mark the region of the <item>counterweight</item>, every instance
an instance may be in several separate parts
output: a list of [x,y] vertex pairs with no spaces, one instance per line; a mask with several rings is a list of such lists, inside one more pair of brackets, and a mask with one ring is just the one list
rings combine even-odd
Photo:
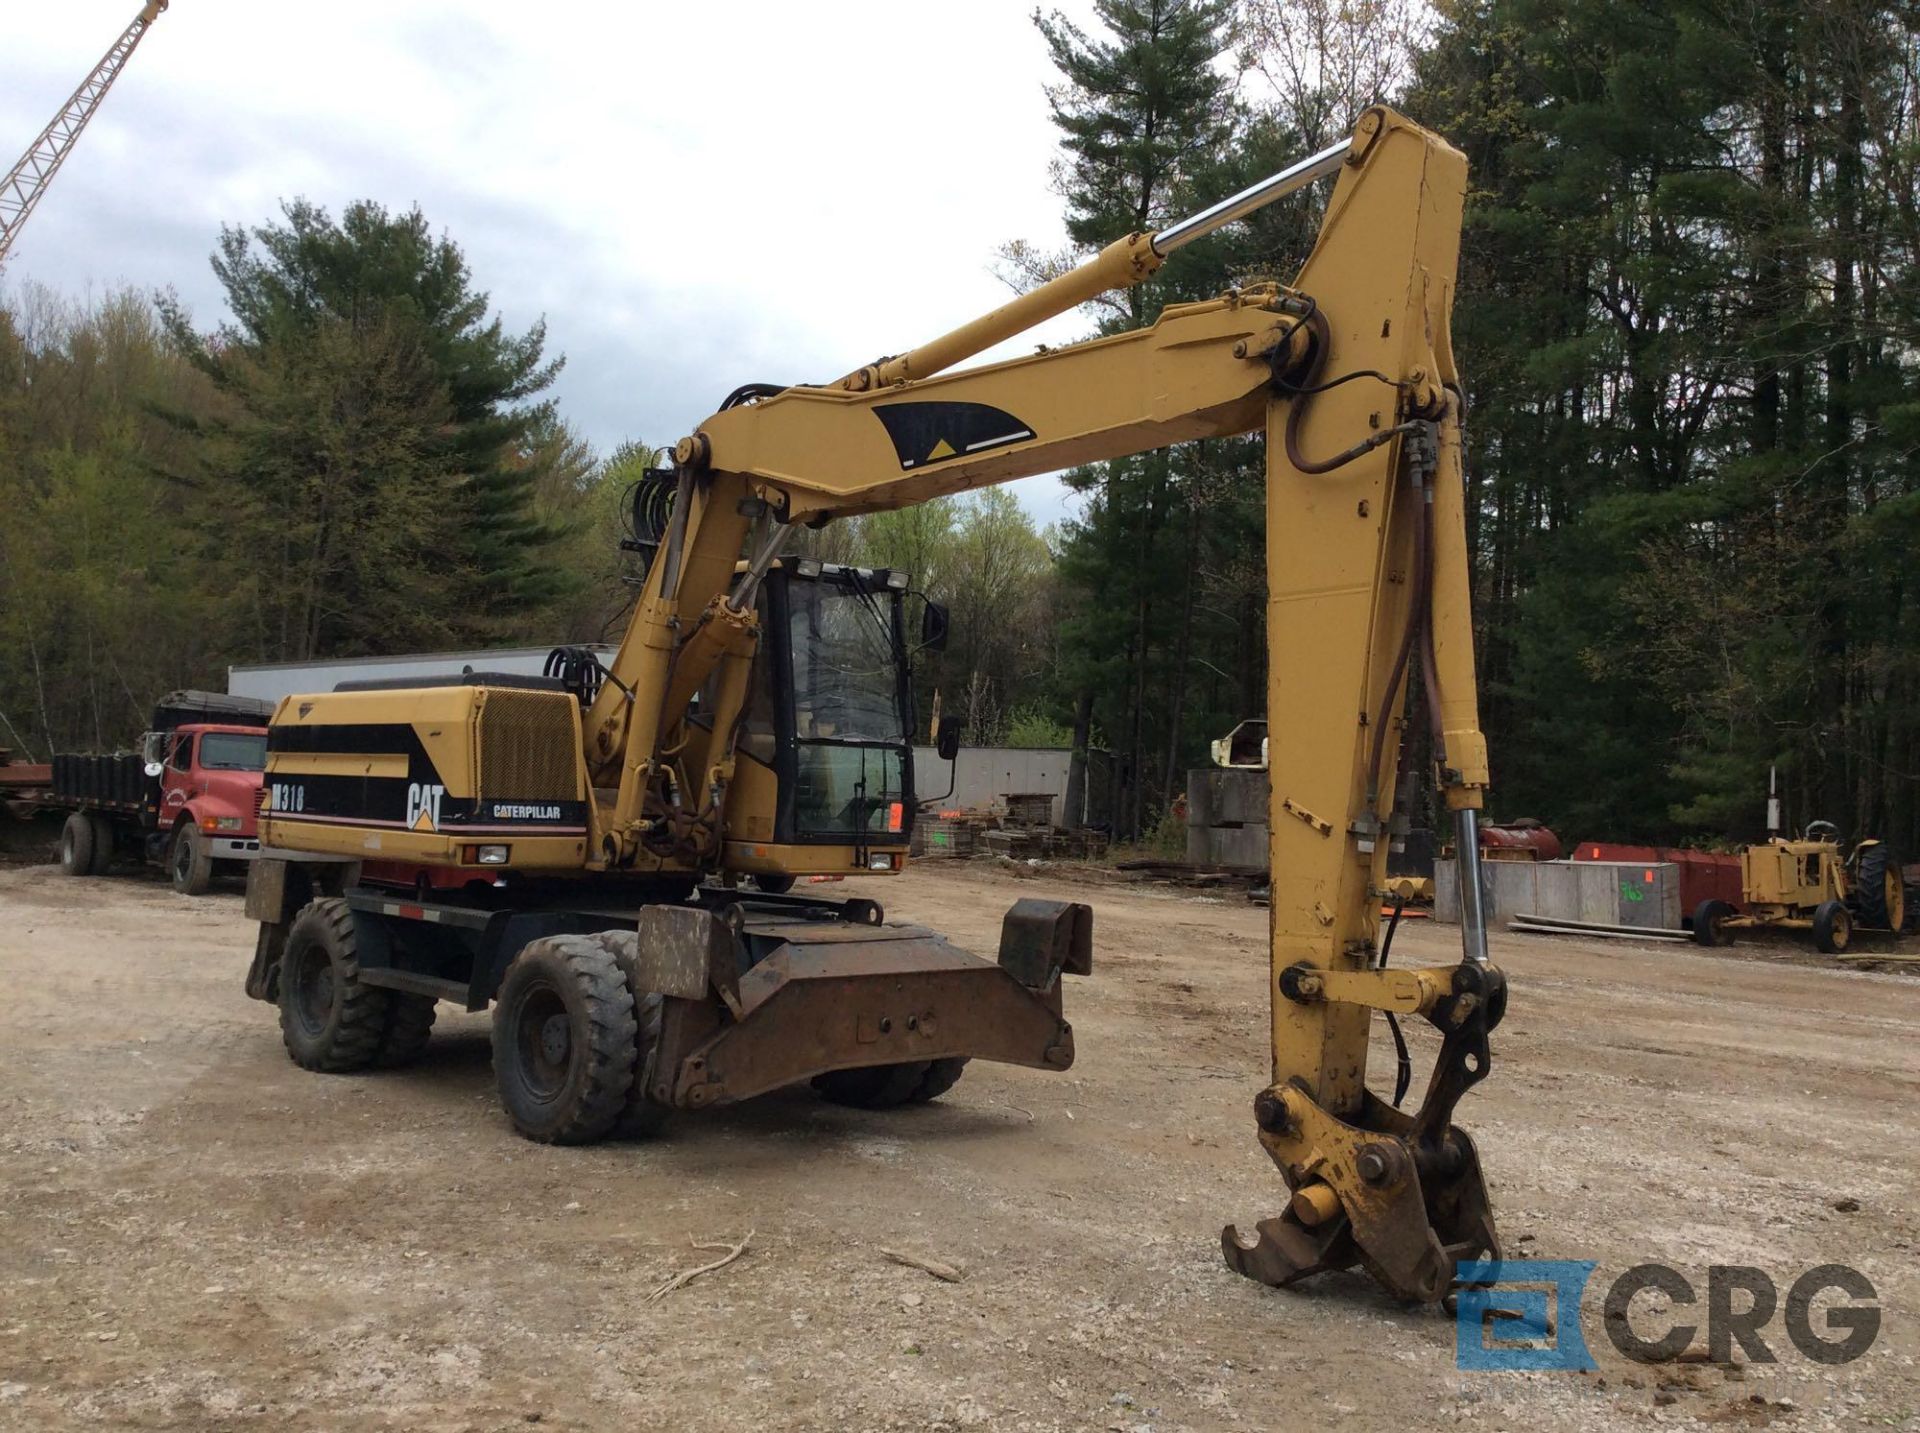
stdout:
[[12,244],[134,50],[159,15],[168,8],[168,0],[149,0],[0,183],[0,262],[5,260]]

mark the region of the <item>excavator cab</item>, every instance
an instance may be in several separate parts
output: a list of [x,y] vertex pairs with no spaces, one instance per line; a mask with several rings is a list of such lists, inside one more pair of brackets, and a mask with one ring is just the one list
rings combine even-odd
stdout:
[[770,569],[757,597],[760,644],[736,750],[736,794],[729,813],[728,867],[774,884],[793,871],[890,873],[902,869],[911,839],[915,797],[913,745],[915,718],[907,612],[910,578],[905,571],[847,566],[805,558],[784,560]]

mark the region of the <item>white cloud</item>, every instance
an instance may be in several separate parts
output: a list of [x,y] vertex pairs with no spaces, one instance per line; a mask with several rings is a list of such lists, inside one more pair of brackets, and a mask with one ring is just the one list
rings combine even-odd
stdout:
[[[551,347],[569,358],[557,390],[565,413],[602,449],[627,436],[670,443],[742,381],[822,380],[946,330],[1008,297],[989,265],[1004,240],[1061,241],[1060,202],[1046,187],[1056,141],[1042,88],[1053,77],[1027,0],[967,0],[966,4],[588,3],[584,0],[297,4],[274,0],[177,0],[149,33],[16,245],[6,276],[76,292],[118,283],[175,288],[204,325],[219,320],[221,299],[206,262],[222,222],[260,223],[296,194],[335,210],[363,196],[401,209],[414,203],[465,248],[478,280],[513,327],[546,315]],[[131,16],[136,0],[68,0],[57,6],[7,6],[0,18],[0,153],[27,143]],[[1063,489],[1050,478],[1018,485],[1023,501],[1044,521],[1060,515]],[[1081,336],[1087,325],[1071,315],[1006,347],[1009,353]]]

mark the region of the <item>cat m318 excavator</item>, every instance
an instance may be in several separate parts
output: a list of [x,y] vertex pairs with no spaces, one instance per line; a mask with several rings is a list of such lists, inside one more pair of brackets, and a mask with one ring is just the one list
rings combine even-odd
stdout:
[[[872,1107],[935,1097],[976,1057],[1062,1070],[1074,1057],[1060,977],[1091,972],[1091,917],[1085,905],[1023,899],[1007,913],[997,960],[976,958],[928,930],[886,923],[876,902],[794,896],[794,876],[901,870],[915,810],[906,573],[829,566],[786,554],[796,529],[1185,441],[1264,431],[1267,451],[1272,1067],[1253,1105],[1259,1138],[1291,1189],[1284,1212],[1222,1242],[1230,1266],[1275,1286],[1358,1263],[1398,1297],[1444,1300],[1461,1262],[1498,1252],[1475,1145],[1451,1120],[1457,1100],[1485,1074],[1506,985],[1487,957],[1474,828],[1489,774],[1476,703],[1464,505],[1462,399],[1449,333],[1466,178],[1464,156],[1395,112],[1373,107],[1344,141],[1168,229],[1122,238],[1083,265],[933,342],[820,385],[744,385],[675,449],[644,585],[615,656],[560,648],[543,680],[471,674],[431,686],[345,688],[284,699],[271,724],[262,841],[304,854],[252,867],[247,910],[261,925],[247,990],[276,1003],[292,1058],[326,1071],[405,1061],[423,1045],[437,999],[493,1012],[495,1073],[511,1119],[529,1137],[565,1143],[654,1131],[665,1116],[810,1079],[829,1097]],[[1292,284],[1251,283],[1211,300],[1168,307],[1151,326],[957,372],[953,365],[1109,289],[1142,281],[1177,249],[1304,185],[1334,179],[1315,247]],[[1463,959],[1451,967],[1392,968],[1380,912],[1414,663],[1462,868]],[[1368,1036],[1374,1013],[1429,1019],[1444,1037],[1424,1100],[1408,1114],[1367,1087]],[[935,608],[915,636],[937,642],[944,622]]]

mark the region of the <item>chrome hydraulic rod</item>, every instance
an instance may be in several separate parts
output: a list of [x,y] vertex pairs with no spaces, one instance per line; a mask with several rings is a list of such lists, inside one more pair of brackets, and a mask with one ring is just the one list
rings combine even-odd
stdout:
[[1155,234],[1151,241],[1154,252],[1163,258],[1182,247],[1338,170],[1352,150],[1352,140],[1343,140]]
[[1463,956],[1466,961],[1484,965],[1488,960],[1487,934],[1482,881],[1482,866],[1477,835],[1477,810],[1463,807],[1455,812],[1455,839],[1458,856],[1457,865]]
[[1173,251],[1338,170],[1352,150],[1351,140],[1335,144],[1150,237],[1135,233],[1113,243],[1092,258],[985,315],[904,354],[867,365],[842,378],[836,386],[857,392],[925,379],[1045,321],[1054,318],[1113,289],[1132,286],[1151,276]]

